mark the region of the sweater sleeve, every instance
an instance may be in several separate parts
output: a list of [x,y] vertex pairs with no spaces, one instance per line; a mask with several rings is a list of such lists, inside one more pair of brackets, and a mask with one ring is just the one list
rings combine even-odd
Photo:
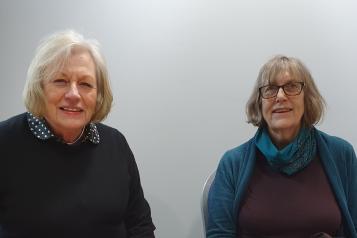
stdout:
[[144,195],[140,180],[139,171],[132,152],[129,147],[124,137],[125,145],[127,149],[128,155],[128,168],[130,177],[129,200],[127,210],[125,216],[125,224],[127,232],[128,238],[155,238],[154,233],[155,227],[152,221],[150,208],[148,203],[144,197]]
[[228,158],[229,156],[227,152],[221,160],[217,169],[216,173],[215,178],[211,186],[208,197],[208,222],[206,234],[206,238],[236,238],[236,226],[234,210],[235,191],[235,187],[232,172],[232,167],[230,162]]
[[355,152],[352,146],[351,147],[349,151],[350,151],[351,163],[349,167],[349,186],[348,201],[348,205],[353,222],[355,231],[357,231],[357,160]]

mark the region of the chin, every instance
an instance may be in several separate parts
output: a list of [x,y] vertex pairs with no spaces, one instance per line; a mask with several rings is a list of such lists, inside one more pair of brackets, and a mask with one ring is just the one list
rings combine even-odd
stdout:
[[69,129],[73,130],[80,129],[81,129],[89,123],[89,122],[81,120],[81,121],[74,120],[70,120],[63,123],[63,127]]
[[296,130],[301,126],[299,125],[288,123],[275,123],[270,126],[271,129],[275,131],[284,130],[292,130],[292,131]]

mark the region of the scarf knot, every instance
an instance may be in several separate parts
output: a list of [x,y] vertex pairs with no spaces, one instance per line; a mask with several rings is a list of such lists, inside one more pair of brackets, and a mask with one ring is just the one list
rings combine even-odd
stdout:
[[256,134],[256,138],[255,143],[257,147],[265,157],[269,165],[275,170],[283,173],[289,175],[291,175],[300,171],[308,165],[316,155],[317,149],[315,136],[314,132],[314,128],[301,127],[300,131],[293,141],[282,149],[278,150],[276,146],[273,143],[266,128],[262,127],[263,128],[259,128]]

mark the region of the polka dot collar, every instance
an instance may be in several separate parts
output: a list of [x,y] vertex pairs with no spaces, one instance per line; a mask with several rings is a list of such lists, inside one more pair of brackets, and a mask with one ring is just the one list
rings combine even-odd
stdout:
[[[47,140],[51,138],[54,138],[64,143],[65,143],[62,139],[55,136],[47,125],[44,119],[36,117],[31,113],[27,111],[27,119],[29,127],[33,135],[37,138],[43,140]],[[87,140],[91,141],[94,144],[99,144],[100,140],[99,134],[96,125],[93,123],[89,123],[86,127],[83,134],[83,139],[79,141],[79,143],[83,142]]]

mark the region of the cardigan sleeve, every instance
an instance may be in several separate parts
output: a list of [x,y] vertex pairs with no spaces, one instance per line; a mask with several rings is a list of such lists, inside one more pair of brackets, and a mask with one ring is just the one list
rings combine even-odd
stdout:
[[208,197],[208,221],[206,235],[207,238],[236,238],[236,226],[234,210],[235,190],[235,184],[233,179],[232,166],[228,158],[229,156],[227,152],[221,160],[217,169],[216,173],[215,178],[211,186]]
[[353,222],[355,231],[357,231],[357,160],[355,152],[353,149],[352,144],[351,147],[349,151],[350,152],[351,162],[349,168],[349,177],[348,175],[349,180],[349,184],[348,201],[348,205]]
[[130,177],[129,198],[127,209],[124,222],[126,227],[127,233],[128,238],[155,238],[154,233],[155,227],[152,221],[150,208],[148,203],[144,197],[144,195],[140,180],[139,171],[132,152],[129,147],[124,137],[125,146],[127,150],[128,154],[128,168]]

